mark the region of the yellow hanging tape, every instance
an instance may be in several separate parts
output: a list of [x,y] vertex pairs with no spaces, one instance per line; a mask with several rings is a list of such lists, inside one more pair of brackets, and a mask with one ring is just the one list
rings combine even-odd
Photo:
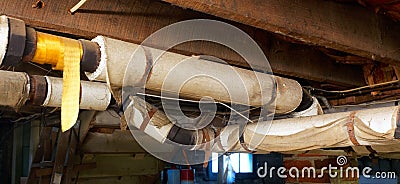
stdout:
[[62,93],[61,116],[61,128],[63,132],[68,130],[75,125],[79,112],[80,88],[80,63],[83,52],[81,44],[79,41],[71,39],[43,33],[37,32],[37,46],[35,54],[32,61],[41,64],[51,64],[55,70],[63,70],[63,89]]
[[63,39],[65,51],[63,55],[63,65],[64,70],[63,75],[63,90],[62,94],[61,117],[61,128],[63,132],[70,129],[76,122],[78,118],[79,110],[80,88],[80,63],[82,50],[80,42],[75,40],[67,39]]

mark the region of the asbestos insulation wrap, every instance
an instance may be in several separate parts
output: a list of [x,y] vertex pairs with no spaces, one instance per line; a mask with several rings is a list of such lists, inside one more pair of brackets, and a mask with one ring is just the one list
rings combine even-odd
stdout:
[[133,123],[133,126],[142,131],[153,138],[161,143],[165,141],[173,125],[162,111],[156,109],[154,113],[150,113],[152,106],[139,97],[132,97],[131,102],[127,107],[127,108],[124,112],[125,117],[129,118],[131,120],[127,123]]
[[[110,102],[111,98],[111,94],[108,89],[107,85],[104,83],[100,83],[84,81],[81,81],[81,88],[80,109],[97,110],[101,111],[106,109]],[[62,96],[62,92],[63,80],[64,79],[60,78],[51,77],[45,76],[48,86],[46,98],[43,104],[43,106],[57,107],[61,107]]]
[[292,112],[290,115],[290,117],[303,117],[310,116],[319,115],[323,114],[323,110],[318,101],[315,97],[312,97],[312,103],[310,107],[302,111],[296,112]]
[[3,15],[1,16],[0,17],[0,65],[1,67],[2,63],[7,51],[8,42],[9,30],[8,20],[7,16]]
[[111,98],[111,94],[106,84],[104,83],[81,81],[81,92],[80,109],[84,109],[101,111],[106,110],[110,102]]
[[[159,59],[151,58],[161,50],[146,48],[151,50],[144,52],[142,47],[136,44],[121,41],[105,37],[99,36],[92,40],[100,46],[101,57],[99,66],[95,72],[86,74],[90,80],[109,82],[112,87],[122,87],[125,69],[129,72],[131,80],[134,81],[128,85],[140,86],[144,81],[146,89],[160,92],[179,93],[183,98],[199,100],[203,97],[208,96],[213,98],[218,101],[226,103],[234,103],[253,106],[261,106],[271,102],[271,101],[276,94],[276,113],[283,114],[291,112],[297,108],[301,101],[302,97],[302,90],[300,85],[294,80],[278,77],[226,65],[219,63],[168,52],[164,53]],[[137,48],[139,53],[133,59],[132,67],[127,69],[127,67],[132,55]],[[191,74],[207,74],[204,76],[197,76],[183,82],[179,80],[185,78],[189,78]],[[170,81],[169,85],[165,85],[166,77]],[[276,83],[277,91],[274,91],[275,84],[272,79],[275,79]],[[190,59],[190,60],[183,65],[181,61]],[[217,80],[212,79],[207,76],[214,76]],[[156,60],[153,67],[149,66]],[[149,76],[144,75],[149,71]],[[179,69],[174,71],[178,65]],[[257,78],[261,80],[259,84]]]
[[[355,139],[359,145],[363,146],[370,145],[374,148],[374,146],[385,145],[400,145],[400,141],[394,138],[395,132],[399,118],[399,107],[396,106],[392,107],[387,107],[348,112],[328,114],[306,117],[284,119],[280,120],[274,120],[272,124],[261,122],[257,124],[248,124],[245,129],[244,135],[245,143],[256,149],[268,152],[271,151],[283,152],[288,151],[301,151],[325,148],[355,146],[355,143],[351,139],[348,123],[352,123]],[[254,146],[261,141],[261,144]]]
[[29,96],[29,88],[30,90],[29,82],[29,78],[27,74],[26,73],[18,72],[13,72],[0,70],[0,77],[1,75],[0,84],[0,105],[5,106],[9,106],[14,108],[18,108],[24,104],[27,100]]

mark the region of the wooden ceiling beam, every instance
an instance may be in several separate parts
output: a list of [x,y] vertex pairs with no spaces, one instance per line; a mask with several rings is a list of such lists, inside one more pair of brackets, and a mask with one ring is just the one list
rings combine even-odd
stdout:
[[378,15],[371,11],[357,4],[345,4],[333,1],[297,0],[270,0],[266,1],[252,0],[212,0],[208,1],[198,0],[162,0],[178,6],[191,9],[263,29],[278,34],[290,37],[308,44],[317,45],[335,49],[379,61],[395,65],[400,66],[400,24],[397,23],[382,15]]
[[[92,38],[98,35],[103,35],[135,43],[140,43],[147,37],[162,27],[184,20],[199,18],[205,18],[221,20],[220,18],[197,12],[176,7],[164,2],[145,0],[97,1],[89,1],[73,15],[68,14],[67,10],[73,6],[76,2],[75,0],[58,0],[48,1],[43,8],[32,8],[32,1],[8,0],[6,1],[0,1],[0,14],[4,14],[24,20],[30,26],[46,30],[55,31],[72,35],[77,37]],[[270,63],[273,72],[282,75],[296,77],[319,82],[325,82],[334,84],[345,87],[349,87],[365,85],[361,67],[341,64],[339,64],[313,47],[285,42],[277,38],[270,32],[245,25],[228,21],[246,32],[255,40],[256,40],[265,53]],[[172,51],[179,53],[188,55],[205,54],[214,56],[224,60],[231,64],[238,66],[247,66],[246,62],[237,54],[233,51],[223,46],[214,43],[206,42],[192,42],[176,46]]]

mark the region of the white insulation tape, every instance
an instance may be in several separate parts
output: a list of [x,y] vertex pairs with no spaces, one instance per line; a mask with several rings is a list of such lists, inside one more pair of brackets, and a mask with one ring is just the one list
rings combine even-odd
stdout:
[[[101,111],[106,110],[110,102],[111,98],[111,94],[108,89],[107,85],[104,83],[81,81],[81,90],[80,109],[95,110]],[[61,107],[62,93],[62,78],[58,78],[45,76],[48,86],[47,94],[43,106],[57,107]]]
[[8,20],[7,16],[3,15],[1,16],[0,17],[0,65],[1,65],[5,56],[7,50],[8,42],[9,29]]

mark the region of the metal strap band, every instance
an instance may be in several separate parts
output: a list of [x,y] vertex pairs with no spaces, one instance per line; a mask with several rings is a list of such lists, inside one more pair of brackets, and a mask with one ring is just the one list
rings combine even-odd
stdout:
[[359,146],[360,144],[357,140],[355,134],[354,122],[356,111],[355,111],[351,113],[349,117],[348,122],[346,124],[347,130],[349,137],[350,141],[356,146]]
[[43,105],[44,102],[46,98],[48,85],[47,86],[47,82],[44,76],[43,76],[34,75],[30,77],[31,81],[31,85],[30,92],[29,91],[30,96],[29,98],[31,103],[34,105]]
[[140,126],[139,130],[143,132],[144,132],[145,129],[153,116],[157,110],[157,108],[153,108],[148,112],[148,116],[145,117],[147,118],[145,118]]

